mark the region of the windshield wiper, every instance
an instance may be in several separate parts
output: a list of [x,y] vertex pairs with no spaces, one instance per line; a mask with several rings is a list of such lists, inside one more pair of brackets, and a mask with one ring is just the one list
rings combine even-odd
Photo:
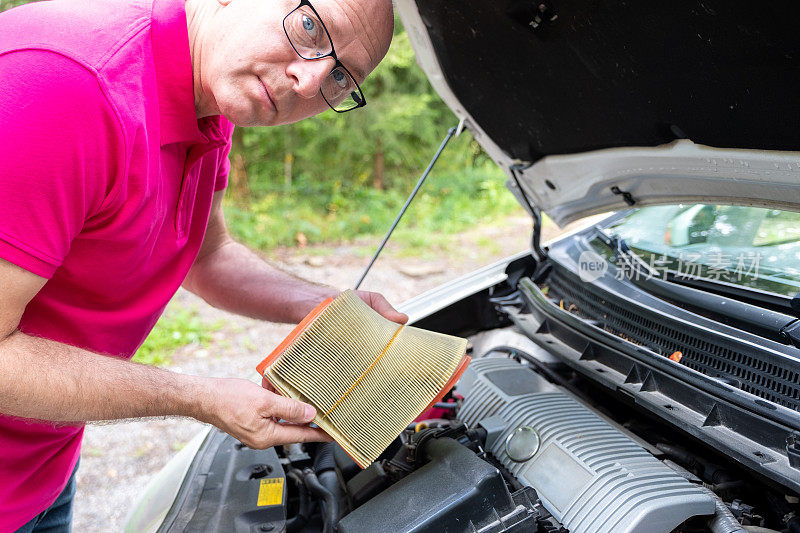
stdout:
[[[691,311],[704,315],[711,314],[728,319],[736,327],[800,348],[800,321],[797,317],[769,309],[742,300],[741,295],[762,304],[768,299],[771,304],[774,300],[771,295],[756,293],[760,298],[766,296],[765,300],[758,300],[753,297],[754,291],[744,288],[734,294],[733,298],[721,293],[721,284],[712,280],[683,278],[667,275],[665,279],[634,252],[623,238],[613,234],[609,235],[601,228],[597,227],[596,237],[614,251],[616,260],[624,262],[630,271],[629,281],[652,294],[673,302],[687,305]],[[783,302],[782,309],[791,310],[788,303]],[[728,291],[732,287],[722,286]]]
[[614,251],[616,260],[622,260],[629,268],[634,282],[644,277],[646,282],[655,279],[679,285],[691,287],[701,290],[713,292],[729,298],[757,306],[764,307],[783,313],[789,313],[796,318],[800,316],[800,299],[794,307],[791,298],[748,287],[696,276],[688,276],[668,270],[661,272],[654,269],[631,248],[624,238],[614,234],[608,234],[603,228],[595,226],[597,238]]
[[643,275],[648,279],[658,276],[658,273],[653,269],[633,251],[625,239],[615,234],[606,233],[604,229],[599,226],[595,226],[596,236],[600,240],[613,251],[616,261],[624,261],[632,270],[634,278],[638,278]]

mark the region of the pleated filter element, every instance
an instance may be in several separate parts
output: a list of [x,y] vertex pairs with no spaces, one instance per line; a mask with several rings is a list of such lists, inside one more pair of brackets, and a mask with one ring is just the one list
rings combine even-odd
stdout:
[[318,410],[314,422],[334,438],[362,469],[370,464],[418,415],[443,397],[452,387],[466,368],[471,358],[465,355],[466,339],[397,324],[384,318],[366,304],[352,291],[345,291],[335,299],[328,299],[311,312],[295,329],[256,369],[282,394],[310,404]]

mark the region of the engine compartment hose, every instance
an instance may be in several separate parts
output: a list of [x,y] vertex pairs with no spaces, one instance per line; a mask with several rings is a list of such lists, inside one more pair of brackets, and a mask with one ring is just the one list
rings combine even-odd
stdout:
[[656,448],[664,453],[668,456],[678,460],[695,475],[704,473],[704,466],[700,460],[694,455],[679,447],[664,443],[657,443]]
[[735,477],[723,467],[703,459],[688,451],[679,447],[664,443],[657,443],[655,447],[667,455],[681,462],[695,474],[709,481],[709,488],[716,492],[718,491],[729,490],[741,487],[745,482]]
[[709,529],[714,533],[746,533],[746,531],[738,521],[722,499],[712,491],[706,487],[699,486],[698,488],[713,498],[715,505],[715,514],[709,518],[708,523]]
[[335,443],[323,443],[317,447],[313,465],[313,469],[318,476],[322,472],[328,470],[334,470],[336,465],[334,454],[334,449]]
[[322,444],[317,447],[313,467],[315,473],[320,482],[332,495],[336,502],[336,507],[337,513],[335,517],[336,522],[346,510],[345,508],[346,496],[338,475],[336,469],[335,450],[336,444],[332,442]]
[[311,494],[322,500],[324,504],[324,511],[323,516],[324,526],[323,533],[334,533],[338,525],[339,507],[337,499],[331,491],[322,484],[316,474],[309,467],[303,470],[303,477],[306,486]]
[[311,500],[302,473],[299,469],[293,468],[287,472],[287,477],[293,481],[297,487],[299,492],[299,506],[297,514],[286,521],[286,532],[300,531],[308,522],[314,510],[315,502]]

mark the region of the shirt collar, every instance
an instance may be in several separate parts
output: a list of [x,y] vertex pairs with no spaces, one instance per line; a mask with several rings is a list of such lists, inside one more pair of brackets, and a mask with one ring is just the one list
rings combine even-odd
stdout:
[[184,0],[154,0],[152,22],[152,46],[155,69],[160,122],[160,141],[162,146],[171,143],[201,141],[203,138],[199,129],[194,100],[191,58]]

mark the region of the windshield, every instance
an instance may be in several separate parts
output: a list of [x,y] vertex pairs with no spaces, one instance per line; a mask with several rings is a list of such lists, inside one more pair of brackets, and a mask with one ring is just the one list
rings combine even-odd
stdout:
[[606,228],[609,233],[625,240],[634,252],[651,267],[652,274],[663,278],[668,274],[688,278],[699,278],[745,286],[793,297],[800,291],[800,213],[771,209],[749,207],[699,204],[689,205],[652,206],[634,210]]

